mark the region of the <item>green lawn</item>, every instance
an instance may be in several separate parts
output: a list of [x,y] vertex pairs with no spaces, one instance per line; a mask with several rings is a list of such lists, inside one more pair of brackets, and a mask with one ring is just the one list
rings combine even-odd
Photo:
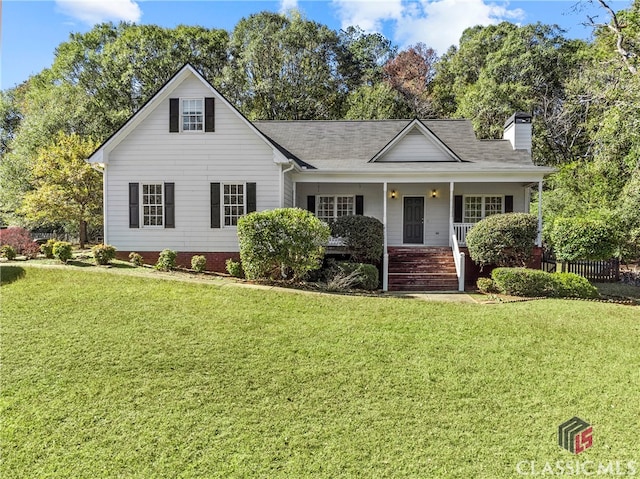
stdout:
[[[490,305],[430,303],[411,299],[350,297],[270,291],[180,282],[93,271],[89,268],[48,269],[25,266],[2,266],[1,382],[0,478],[129,478],[256,478],[386,478],[484,478],[517,477],[516,466],[519,461],[535,461],[540,468],[548,461],[640,461],[637,433],[640,396],[640,307],[556,300]],[[576,458],[556,444],[557,425],[576,415],[594,425],[594,446]]]

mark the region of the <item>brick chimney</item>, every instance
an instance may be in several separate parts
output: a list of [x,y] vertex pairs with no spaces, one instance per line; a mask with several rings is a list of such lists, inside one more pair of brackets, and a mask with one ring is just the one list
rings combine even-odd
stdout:
[[504,129],[503,138],[510,141],[514,150],[525,150],[531,153],[532,145],[532,115],[525,112],[516,112],[505,122]]

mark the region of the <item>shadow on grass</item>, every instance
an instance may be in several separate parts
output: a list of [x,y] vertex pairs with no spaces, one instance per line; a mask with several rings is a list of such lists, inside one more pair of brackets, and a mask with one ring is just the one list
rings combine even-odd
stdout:
[[0,285],[8,284],[18,280],[24,277],[26,273],[25,269],[19,266],[0,266]]

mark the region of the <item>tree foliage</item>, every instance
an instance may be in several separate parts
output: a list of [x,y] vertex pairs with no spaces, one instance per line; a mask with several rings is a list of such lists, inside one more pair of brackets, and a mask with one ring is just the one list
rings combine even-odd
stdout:
[[60,132],[52,144],[41,149],[33,167],[34,189],[26,193],[22,207],[22,211],[27,218],[35,223],[44,223],[74,221],[79,228],[80,246],[83,247],[87,239],[86,233],[88,223],[99,221],[102,204],[102,175],[96,171],[85,161],[96,148],[98,144],[90,139],[85,139],[75,134],[68,135]]

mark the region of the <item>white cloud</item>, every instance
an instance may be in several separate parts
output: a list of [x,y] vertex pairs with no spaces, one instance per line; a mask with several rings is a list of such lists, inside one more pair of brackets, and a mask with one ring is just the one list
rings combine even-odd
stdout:
[[382,32],[382,22],[390,20],[398,20],[402,18],[403,8],[401,0],[333,0],[333,4],[337,7],[339,17],[343,28],[350,26],[358,26],[368,32]]
[[442,55],[452,45],[457,44],[462,33],[466,28],[478,25],[496,24],[504,20],[518,21],[524,17],[524,12],[519,9],[509,9],[506,5],[499,5],[483,0],[410,0],[403,3],[399,0],[358,1],[352,0],[334,0],[343,28],[350,25],[358,25],[367,32],[381,32],[383,23],[387,22],[393,33],[393,40],[403,46],[422,42]]
[[132,0],[56,0],[56,5],[62,13],[82,21],[90,25],[107,21],[119,21],[138,22],[142,16],[142,12],[138,4]]
[[287,13],[289,10],[294,9],[298,9],[298,0],[280,0],[280,13]]

